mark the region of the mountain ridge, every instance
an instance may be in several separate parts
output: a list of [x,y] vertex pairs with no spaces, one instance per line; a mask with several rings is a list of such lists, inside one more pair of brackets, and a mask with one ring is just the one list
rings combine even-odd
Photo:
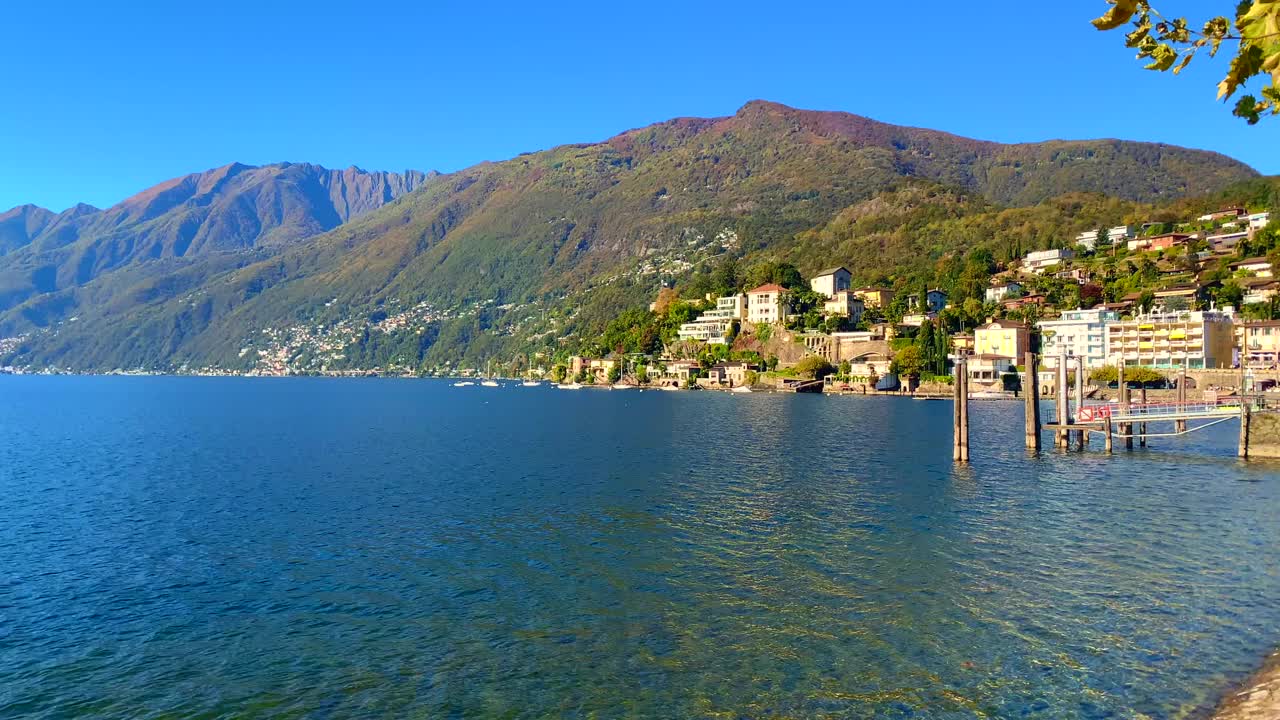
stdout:
[[[430,307],[443,319],[419,341],[419,357],[437,360],[482,351],[521,331],[519,322],[482,309],[566,302],[596,287],[619,303],[631,303],[682,272],[703,250],[743,254],[781,251],[804,233],[825,226],[840,213],[881,194],[922,182],[1001,206],[1025,207],[1068,193],[1099,193],[1129,201],[1162,201],[1209,193],[1258,176],[1252,168],[1219,154],[1149,143],[1103,140],[1004,145],[931,130],[891,125],[851,114],[801,110],[758,100],[723,118],[678,118],[628,130],[601,142],[563,145],[434,177],[394,200],[292,242],[260,242],[194,257],[164,252],[154,274],[138,263],[109,266],[125,270],[57,278],[51,290],[0,303],[0,335],[37,332],[17,357],[77,363],[84,367],[241,363],[263,330],[362,322],[391,308]],[[1029,246],[1064,241],[1068,223],[1050,234],[1030,235],[1020,242]],[[0,257],[0,287],[15,263]],[[56,324],[74,315],[80,318],[74,328]]]

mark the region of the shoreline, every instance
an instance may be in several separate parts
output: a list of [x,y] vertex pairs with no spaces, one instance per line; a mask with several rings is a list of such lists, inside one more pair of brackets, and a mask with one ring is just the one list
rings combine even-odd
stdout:
[[1211,716],[1211,720],[1269,720],[1280,717],[1280,649],[1266,657],[1259,668],[1246,680],[1221,698]]

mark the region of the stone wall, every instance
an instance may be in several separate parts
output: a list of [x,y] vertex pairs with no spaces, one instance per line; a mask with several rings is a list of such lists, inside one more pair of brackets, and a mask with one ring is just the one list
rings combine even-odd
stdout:
[[1249,436],[1249,458],[1280,458],[1280,413],[1260,411],[1253,413],[1250,419]]

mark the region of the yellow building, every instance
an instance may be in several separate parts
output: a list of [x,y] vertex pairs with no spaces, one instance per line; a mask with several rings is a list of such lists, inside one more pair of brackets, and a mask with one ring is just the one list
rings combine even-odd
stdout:
[[1228,368],[1232,366],[1235,343],[1234,314],[1220,311],[1154,311],[1134,318],[1110,323],[1106,326],[1106,354],[1108,364],[1117,365],[1122,362],[1127,366],[1147,366],[1161,368],[1186,367],[1192,369]]
[[1249,368],[1272,369],[1280,367],[1280,321],[1253,321],[1236,325],[1237,346],[1247,347]]
[[975,329],[972,351],[977,355],[998,356],[1010,358],[1015,366],[1030,348],[1029,328],[1023,323],[1009,320],[994,320]]
[[868,287],[864,287],[853,291],[856,297],[862,300],[867,308],[886,308],[894,300],[894,294],[892,290],[886,288]]

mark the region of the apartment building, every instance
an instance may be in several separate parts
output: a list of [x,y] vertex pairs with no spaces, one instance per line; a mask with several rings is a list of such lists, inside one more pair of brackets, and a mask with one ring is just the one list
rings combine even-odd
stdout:
[[1185,367],[1191,369],[1230,368],[1233,363],[1234,333],[1234,312],[1213,310],[1203,311],[1169,311],[1161,308],[1128,320],[1117,320],[1106,325],[1106,364],[1166,368]]
[[1106,364],[1106,325],[1119,319],[1119,315],[1114,311],[1103,308],[1070,310],[1062,312],[1057,320],[1042,320],[1038,323],[1041,333],[1041,350],[1045,367],[1056,368],[1060,357],[1064,355],[1073,358],[1083,358],[1086,368],[1097,368]]
[[676,334],[682,340],[696,340],[713,344],[723,344],[733,322],[745,319],[747,312],[747,295],[732,295],[718,298],[716,308],[703,313],[692,322],[682,324]]
[[753,323],[773,323],[784,322],[789,314],[787,308],[782,302],[786,289],[776,284],[765,284],[747,292],[747,320]]

